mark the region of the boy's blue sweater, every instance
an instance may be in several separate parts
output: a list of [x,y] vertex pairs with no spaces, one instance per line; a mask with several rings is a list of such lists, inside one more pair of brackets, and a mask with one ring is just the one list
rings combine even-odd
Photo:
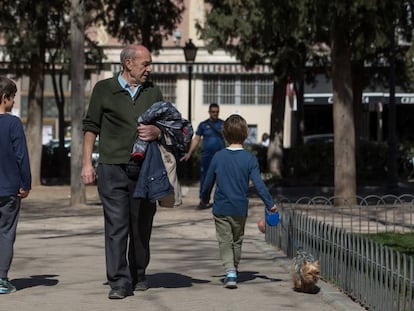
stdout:
[[16,195],[21,187],[26,190],[31,190],[31,177],[30,166],[25,135],[23,126],[19,118],[10,114],[0,114],[0,192],[0,196]]
[[247,216],[248,212],[248,193],[250,179],[253,183],[257,192],[265,204],[266,208],[269,209],[274,206],[274,201],[266,187],[261,177],[258,162],[255,156],[249,152],[243,149],[232,150],[227,148],[219,151],[215,154],[208,170],[204,184],[202,186],[201,197],[203,202],[208,202],[210,198],[210,194],[215,181],[216,187],[214,196],[213,213],[217,215],[232,216]]

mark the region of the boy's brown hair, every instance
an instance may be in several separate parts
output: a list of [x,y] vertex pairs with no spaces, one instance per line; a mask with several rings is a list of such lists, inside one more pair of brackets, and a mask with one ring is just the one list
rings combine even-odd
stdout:
[[243,144],[248,136],[248,128],[246,120],[238,114],[231,115],[225,120],[222,131],[225,139],[229,144]]
[[0,76],[0,99],[2,99],[4,95],[7,99],[10,99],[16,94],[17,90],[16,84],[11,80],[6,77],[2,76]]

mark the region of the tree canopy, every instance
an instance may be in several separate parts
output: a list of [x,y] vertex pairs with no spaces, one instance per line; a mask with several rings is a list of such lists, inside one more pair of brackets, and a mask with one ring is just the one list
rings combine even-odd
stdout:
[[[2,10],[2,18],[0,22],[0,34],[4,41],[2,60],[8,64],[8,72],[18,77],[24,75],[29,76],[29,82],[27,130],[28,146],[31,158],[33,185],[40,184],[40,176],[43,117],[43,98],[44,78],[47,70],[58,75],[69,74],[71,33],[70,29],[71,17],[71,0],[52,0],[44,1],[20,0],[16,1],[6,0],[0,0],[0,6]],[[82,0],[83,11],[86,29],[94,23],[103,22],[107,27],[108,32],[125,43],[139,42],[154,50],[162,48],[162,39],[172,33],[180,19],[184,8],[182,0],[170,1],[166,0],[150,1],[128,1],[122,0],[112,1],[106,0],[100,1]],[[85,64],[99,65],[103,56],[102,49],[86,35],[84,46],[86,55]],[[58,107],[59,113],[62,114],[64,101],[58,81],[54,79],[55,96]],[[62,115],[58,118],[63,121]]]
[[[311,76],[315,68],[322,68],[332,77],[334,97],[334,121],[336,130],[335,141],[348,143],[335,145],[336,153],[335,180],[341,181],[341,185],[335,185],[338,190],[337,195],[355,195],[355,135],[354,105],[361,104],[362,89],[376,79],[389,86],[389,68],[392,37],[400,34],[405,38],[411,39],[413,19],[413,1],[373,0],[344,1],[304,0],[293,1],[237,0],[207,0],[210,6],[204,22],[198,22],[197,27],[201,38],[205,40],[210,51],[221,48],[233,55],[248,68],[265,63],[270,65],[274,72],[275,87],[272,108],[273,137],[279,137],[282,129],[284,88],[279,85],[285,83],[288,78],[292,78],[300,86],[305,78]],[[395,54],[401,79],[396,82],[403,86],[411,85],[412,59],[411,50],[399,44]],[[339,155],[350,155],[339,161]],[[303,92],[297,92],[299,97],[303,96]],[[353,130],[340,131],[344,128]],[[273,138],[271,145],[276,142]]]
[[109,33],[124,43],[129,44],[139,42],[154,51],[158,51],[162,46],[163,40],[173,33],[177,25],[181,20],[184,9],[183,0],[177,0],[173,1],[167,0],[148,1],[136,0],[102,0],[103,7],[97,18],[103,21],[106,26]]

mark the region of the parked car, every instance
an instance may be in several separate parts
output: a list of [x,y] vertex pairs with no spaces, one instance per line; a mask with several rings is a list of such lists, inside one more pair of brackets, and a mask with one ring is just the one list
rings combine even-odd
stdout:
[[318,143],[322,143],[333,142],[334,140],[334,134],[330,133],[325,133],[327,134],[322,134],[308,135],[303,137],[304,140],[304,144]]
[[[71,155],[70,151],[71,145],[71,138],[65,138],[64,149],[59,153],[59,139],[52,139],[46,144],[42,146],[41,178],[42,184],[65,184],[70,182],[70,169]],[[93,165],[96,167],[98,163],[99,158],[99,154],[98,150],[99,142],[100,141],[96,140],[93,151],[92,156]]]

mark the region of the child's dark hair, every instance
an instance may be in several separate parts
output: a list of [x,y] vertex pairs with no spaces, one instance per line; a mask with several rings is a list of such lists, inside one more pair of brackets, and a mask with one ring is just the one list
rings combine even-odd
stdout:
[[4,96],[8,99],[10,99],[16,94],[17,90],[16,84],[11,80],[6,77],[2,76],[0,76],[0,100]]
[[226,119],[224,123],[222,132],[225,139],[229,144],[243,144],[248,136],[248,128],[246,120],[238,114],[233,114]]

